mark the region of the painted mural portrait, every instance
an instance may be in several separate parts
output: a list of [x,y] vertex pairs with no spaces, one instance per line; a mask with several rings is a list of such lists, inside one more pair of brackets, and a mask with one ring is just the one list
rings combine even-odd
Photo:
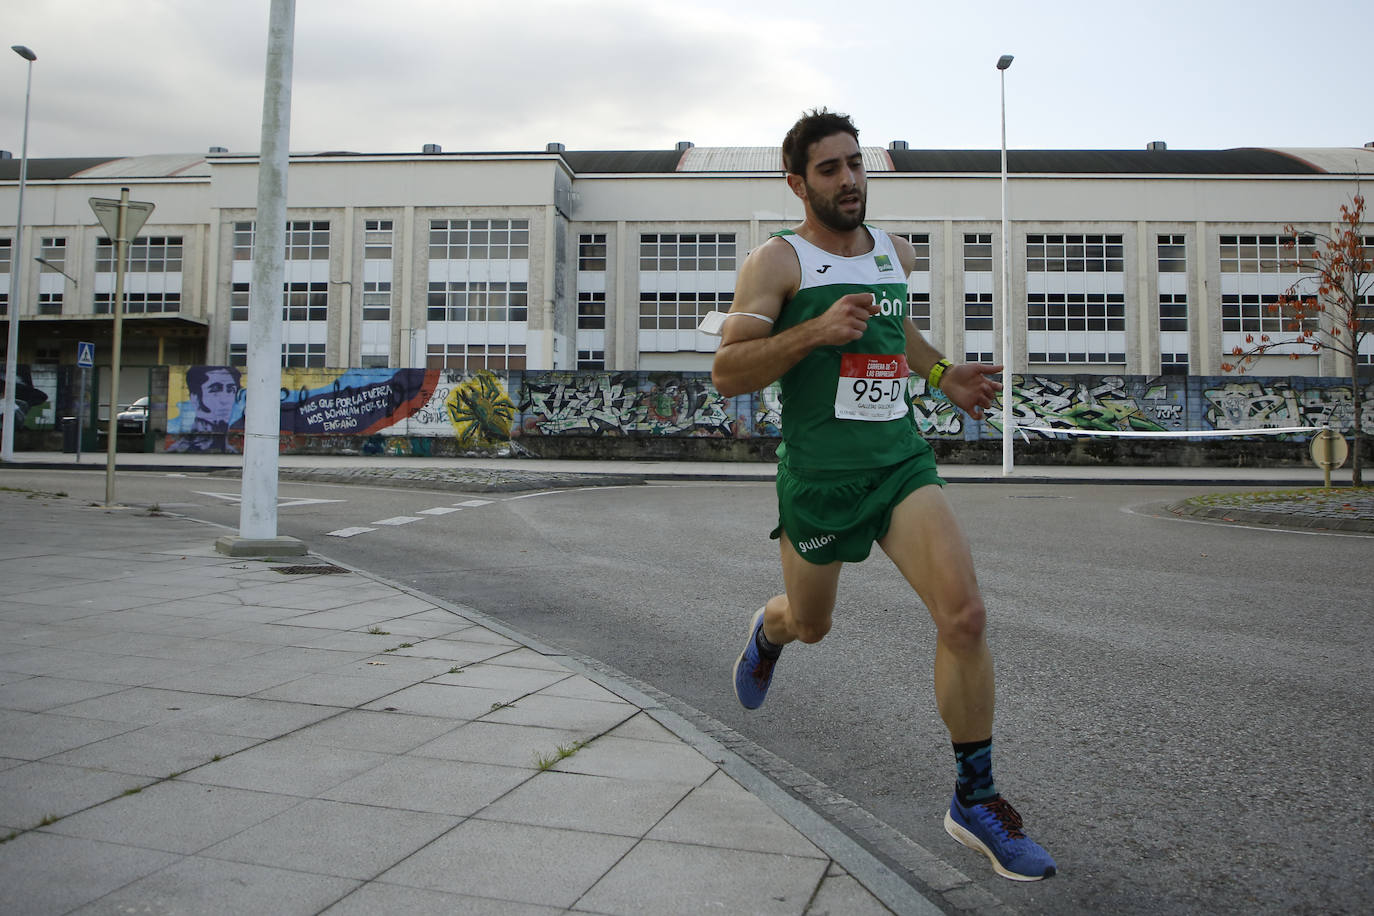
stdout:
[[176,437],[166,450],[172,452],[236,452],[227,437],[231,426],[242,414],[243,393],[240,371],[232,366],[191,366],[186,373],[187,401],[182,403],[181,413],[176,424],[169,422],[168,433]]

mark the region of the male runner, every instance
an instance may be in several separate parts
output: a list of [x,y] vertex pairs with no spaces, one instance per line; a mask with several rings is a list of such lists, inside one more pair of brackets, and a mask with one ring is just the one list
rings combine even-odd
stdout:
[[841,566],[866,559],[876,541],[925,603],[936,625],[935,692],[938,709],[950,733],[956,757],[956,790],[943,824],[953,838],[987,855],[997,873],[1015,880],[1036,880],[1056,874],[1054,859],[1024,833],[1019,815],[998,793],[990,770],[995,678],[985,635],[985,611],[967,543],[940,486],[932,450],[918,434],[907,396],[907,377],[915,372],[977,419],[1003,385],[991,378],[1002,366],[945,361],[906,316],[907,276],[914,267],[914,250],[906,241],[865,225],[866,177],[856,129],[847,116],[820,109],[803,116],[789,132],[782,147],[787,183],[805,207],[802,225],[776,234],[750,254],[741,265],[732,307],[713,366],[713,382],[724,397],[752,392],[781,379],[782,433],[777,478],[781,556],[785,593],[773,597],[752,617],[745,649],[735,664],[735,689],[740,702],[751,710],[763,704],[781,648],[794,640],[818,643],[830,629]]

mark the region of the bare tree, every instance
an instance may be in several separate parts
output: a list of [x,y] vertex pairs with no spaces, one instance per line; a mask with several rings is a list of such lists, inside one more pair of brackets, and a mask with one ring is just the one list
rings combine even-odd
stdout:
[[1298,231],[1293,225],[1285,226],[1285,249],[1294,253],[1280,262],[1280,270],[1295,270],[1301,276],[1267,308],[1281,317],[1284,334],[1276,338],[1269,334],[1247,335],[1247,347],[1234,346],[1235,363],[1222,363],[1223,371],[1247,371],[1259,356],[1278,350],[1297,360],[1306,352],[1332,351],[1349,367],[1352,396],[1353,486],[1362,486],[1362,395],[1359,374],[1361,345],[1374,329],[1374,235],[1366,235],[1364,223],[1365,198],[1357,192],[1349,205],[1341,205],[1341,221],[1329,232]]

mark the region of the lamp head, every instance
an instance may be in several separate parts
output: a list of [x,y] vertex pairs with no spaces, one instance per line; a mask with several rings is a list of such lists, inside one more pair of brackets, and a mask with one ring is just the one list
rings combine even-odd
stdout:
[[996,65],[997,69],[1004,71],[1008,69],[1014,60],[1014,55],[1003,55],[999,57]]
[[36,54],[26,46],[20,45],[15,45],[11,48],[20,56],[31,62],[36,61]]

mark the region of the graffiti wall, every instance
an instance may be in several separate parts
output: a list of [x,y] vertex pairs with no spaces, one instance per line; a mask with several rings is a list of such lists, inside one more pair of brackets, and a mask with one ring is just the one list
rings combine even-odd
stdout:
[[[453,439],[459,453],[499,450],[524,437],[606,437],[777,438],[781,432],[781,408],[777,388],[726,399],[714,389],[708,373],[516,371],[504,373],[424,369],[284,369],[279,397],[282,446],[413,455],[429,455],[437,439]],[[1018,427],[1031,437],[1053,438],[1058,430],[1135,431],[1235,430],[1324,425],[1348,431],[1354,417],[1350,382],[1332,378],[1184,377],[1031,374],[1017,377],[1014,404]],[[222,365],[171,368],[165,446],[168,451],[236,451],[241,449],[246,396],[239,370]],[[1001,409],[991,409],[983,420],[973,420],[918,378],[910,386],[914,418],[925,437],[963,440],[1000,439],[1002,426]],[[1374,381],[1362,391],[1364,426],[1374,429]]]

